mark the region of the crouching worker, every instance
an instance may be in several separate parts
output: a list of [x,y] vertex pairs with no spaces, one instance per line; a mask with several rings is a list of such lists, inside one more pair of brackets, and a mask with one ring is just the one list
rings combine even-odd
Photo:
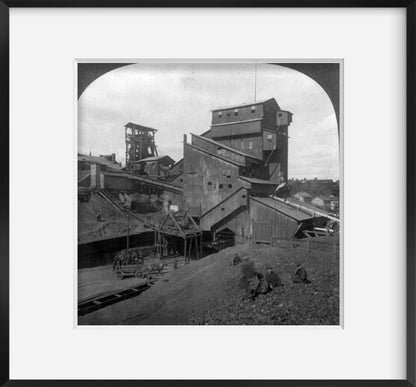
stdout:
[[231,267],[235,266],[241,263],[242,261],[242,259],[238,256],[240,255],[236,254],[235,255],[232,261]]
[[269,265],[266,270],[266,280],[267,280],[269,284],[271,289],[274,289],[272,288],[283,286],[283,284],[278,274],[279,273],[274,272],[272,268]]
[[299,264],[298,266],[297,264],[297,269],[292,279],[294,283],[303,283],[308,284],[312,282],[308,279],[306,270]]
[[258,285],[256,291],[256,295],[260,294],[264,294],[268,293],[271,289],[270,285],[266,277],[266,276],[261,273],[258,273],[257,275],[258,281]]

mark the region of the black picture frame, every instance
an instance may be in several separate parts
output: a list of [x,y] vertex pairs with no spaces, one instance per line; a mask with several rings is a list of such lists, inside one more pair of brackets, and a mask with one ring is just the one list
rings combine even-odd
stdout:
[[[416,68],[415,56],[416,38],[415,24],[416,18],[416,0],[242,0],[98,0],[0,0],[0,120],[1,124],[0,135],[0,163],[3,167],[0,176],[0,254],[1,262],[0,285],[0,385],[7,386],[106,386],[110,385],[125,386],[169,386],[173,385],[188,386],[302,386],[416,386],[415,362],[416,338],[415,334],[416,312],[415,281],[416,267],[415,263],[416,215],[415,195],[416,157],[416,123],[415,118],[416,102],[415,98],[416,82],[415,72]],[[383,7],[392,8],[399,7],[406,8],[407,18],[406,32],[407,94],[407,129],[406,137],[407,165],[406,177],[407,213],[406,223],[407,273],[407,332],[407,375],[405,380],[237,380],[133,380],[129,381],[109,380],[10,380],[9,373],[9,164],[9,9],[13,7],[151,7],[157,7],[315,7]]]

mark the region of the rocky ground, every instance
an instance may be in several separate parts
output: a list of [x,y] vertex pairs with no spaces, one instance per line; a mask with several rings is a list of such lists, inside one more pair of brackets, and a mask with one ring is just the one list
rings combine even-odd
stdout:
[[[339,248],[338,239],[334,237],[322,237],[311,240],[307,249],[306,241],[299,241],[292,247],[289,242],[273,247],[266,245],[237,245],[184,266],[177,270],[172,270],[148,290],[137,297],[119,303],[79,318],[79,324],[115,324],[166,325],[184,324],[235,325],[339,325]],[[232,267],[231,263],[236,253],[244,260],[253,262],[256,272],[264,272],[268,265],[280,276],[283,286],[275,288],[266,294],[260,294],[253,300],[248,298],[245,290],[241,288],[242,267],[243,263]],[[306,269],[311,284],[293,283],[292,278],[299,263]]]

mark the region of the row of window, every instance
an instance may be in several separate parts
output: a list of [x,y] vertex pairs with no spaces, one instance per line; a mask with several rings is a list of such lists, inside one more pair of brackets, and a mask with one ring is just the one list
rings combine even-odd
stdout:
[[[251,106],[250,110],[252,114],[253,113],[256,111],[256,106]],[[234,109],[234,116],[238,116],[239,109]],[[224,112],[220,111],[218,113],[218,118],[222,118],[223,113]],[[227,111],[227,116],[231,116],[231,111]]]
[[[220,190],[227,189],[232,189],[232,184],[222,184],[222,183],[218,185],[218,189]],[[216,184],[211,182],[208,182],[207,185],[207,190],[210,191],[214,191],[216,188]]]
[[[250,111],[252,112],[250,113],[255,113],[256,109],[256,106],[251,106]],[[238,116],[239,109],[234,109],[233,114],[234,112],[234,116]],[[222,118],[224,112],[220,111],[218,113],[218,118]],[[228,117],[231,116],[231,111],[227,111],[227,115]],[[282,117],[283,115],[284,114],[280,112],[279,114],[278,112],[278,117]],[[265,111],[267,112],[268,110],[266,107]]]

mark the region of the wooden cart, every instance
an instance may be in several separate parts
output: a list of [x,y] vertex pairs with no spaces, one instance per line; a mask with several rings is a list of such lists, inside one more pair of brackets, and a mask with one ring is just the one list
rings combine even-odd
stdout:
[[146,267],[142,264],[130,264],[126,265],[122,265],[121,267],[116,268],[115,273],[117,277],[117,278],[122,279],[127,277],[146,278],[148,275],[148,268]]

